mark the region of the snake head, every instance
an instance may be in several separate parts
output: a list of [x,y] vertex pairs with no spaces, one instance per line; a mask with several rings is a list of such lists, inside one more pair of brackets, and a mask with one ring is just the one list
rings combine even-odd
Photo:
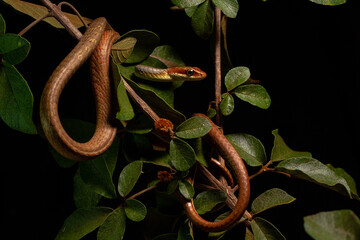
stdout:
[[195,81],[201,80],[205,78],[207,75],[206,73],[199,68],[197,67],[192,67],[187,66],[183,67],[177,67],[169,68],[168,71],[169,75],[175,80]]

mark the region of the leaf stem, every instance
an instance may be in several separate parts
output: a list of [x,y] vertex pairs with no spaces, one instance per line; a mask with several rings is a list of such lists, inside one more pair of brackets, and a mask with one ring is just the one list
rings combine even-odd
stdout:
[[17,34],[20,36],[22,36],[33,27],[40,22],[48,17],[50,17],[53,15],[50,12],[49,13],[35,20],[22,30]]
[[147,188],[142,190],[143,191],[138,191],[140,192],[136,193],[133,195],[127,198],[128,199],[126,200],[135,198],[143,194],[156,188],[158,186],[154,185],[152,186]]
[[85,27],[88,28],[88,25],[83,18],[77,9],[71,4],[67,2],[61,2],[57,5],[59,6],[57,7],[61,9],[62,5],[65,5],[71,8],[72,10],[78,17]]

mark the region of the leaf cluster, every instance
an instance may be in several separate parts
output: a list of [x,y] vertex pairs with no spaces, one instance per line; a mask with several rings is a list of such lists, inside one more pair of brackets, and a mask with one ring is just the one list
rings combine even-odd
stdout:
[[[197,211],[202,215],[210,213],[227,200],[227,194],[221,190],[209,189],[198,193],[188,179],[195,164],[199,163],[208,166],[207,160],[211,154],[201,139],[211,130],[211,125],[206,119],[199,117],[186,118],[184,114],[177,111],[174,105],[174,91],[183,83],[151,83],[138,78],[134,75],[135,65],[140,64],[161,68],[171,65],[185,66],[185,64],[173,48],[167,45],[159,45],[160,39],[155,33],[145,30],[134,30],[122,35],[111,51],[113,73],[119,107],[116,117],[124,128],[106,153],[91,161],[79,163],[74,179],[74,201],[77,209],[65,220],[55,239],[79,239],[98,228],[97,239],[123,239],[128,220],[136,222],[144,221],[154,226],[154,218],[159,224],[172,225],[166,234],[150,231],[150,235],[158,235],[153,239],[195,239],[191,221],[182,218],[183,214],[177,200],[172,197],[176,190],[186,199],[193,199]],[[246,163],[251,171],[260,168],[251,178],[265,172],[284,175],[307,181],[340,193],[351,199],[360,200],[357,191],[355,181],[344,169],[325,164],[312,157],[311,153],[291,150],[277,131],[273,130],[274,141],[270,157],[268,158],[263,144],[256,137],[246,133],[233,133],[225,135]],[[5,33],[5,21],[0,17],[0,117],[12,128],[26,133],[35,134],[36,129],[32,119],[32,110],[33,98],[27,83],[14,66],[21,63],[26,57],[30,48],[30,43],[22,37]],[[280,188],[272,188],[257,196],[251,203],[248,216],[242,218],[232,227],[237,227],[240,223],[247,222],[245,239],[285,239],[284,235],[269,221],[259,216],[270,209],[294,202],[295,198]],[[241,66],[233,68],[225,75],[224,82],[227,91],[222,94],[220,109],[222,115],[229,116],[235,109],[234,96],[261,109],[268,109],[272,101],[264,87],[258,84],[249,83],[250,69]],[[356,239],[360,236],[360,220],[350,209],[315,214],[304,218],[305,231],[315,239],[328,239],[332,237]],[[218,7],[228,18],[235,18],[239,10],[238,0],[172,0],[173,4],[185,10],[197,35],[204,39],[209,38],[213,31],[214,19],[214,6]],[[139,108],[129,99],[125,86],[124,79],[158,116],[171,120],[175,124],[174,134],[164,148],[163,142],[153,141],[153,125]],[[68,133],[75,139],[85,141],[89,139],[95,126],[84,121],[65,119],[62,121]],[[136,198],[142,194],[155,188],[156,207],[146,205]],[[64,158],[50,147],[50,151],[61,167],[72,167],[74,163]],[[208,237],[212,239],[220,239],[232,229],[217,233],[209,233]],[[316,3],[326,5],[339,5],[346,1],[326,1],[310,0]],[[102,206],[101,198],[118,202],[115,207]],[[161,171],[168,173],[168,181],[155,174]],[[216,221],[225,218],[230,212],[226,212],[217,216]],[[119,166],[119,154],[126,162]],[[211,108],[208,116],[213,118],[215,110]],[[147,185],[145,189],[138,191],[140,185]],[[174,231],[173,226],[178,222],[178,229]],[[18,1],[5,1],[13,4]]]

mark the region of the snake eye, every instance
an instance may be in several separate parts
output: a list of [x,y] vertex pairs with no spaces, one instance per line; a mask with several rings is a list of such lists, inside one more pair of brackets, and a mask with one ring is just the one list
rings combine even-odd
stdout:
[[186,75],[190,77],[191,76],[194,74],[194,70],[193,69],[189,69],[186,71]]

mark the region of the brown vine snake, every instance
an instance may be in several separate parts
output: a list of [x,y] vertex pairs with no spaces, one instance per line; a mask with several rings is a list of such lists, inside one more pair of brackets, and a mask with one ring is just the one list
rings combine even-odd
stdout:
[[[121,36],[111,28],[105,18],[98,18],[92,23],[83,36],[80,41],[58,66],[50,77],[44,89],[40,103],[40,117],[42,126],[45,134],[48,140],[55,149],[65,157],[77,161],[82,161],[94,158],[106,151],[113,141],[116,134],[116,126],[112,123],[114,114],[113,109],[114,105],[111,92],[111,83],[109,77],[109,57],[112,44]],[[96,105],[97,119],[96,129],[92,138],[87,143],[80,143],[73,140],[66,132],[62,126],[58,112],[58,104],[61,93],[66,84],[71,77],[91,55],[90,65]],[[224,219],[218,222],[209,222],[200,217],[196,211],[193,202],[181,198],[188,216],[195,225],[205,231],[222,231],[230,226],[241,217],[249,201],[250,189],[248,175],[246,169],[242,160],[236,151],[226,138],[212,121],[202,114],[195,114],[209,120],[212,124],[212,128],[206,137],[215,147],[222,156],[227,160],[234,172],[239,186],[239,197],[236,205],[231,214]],[[194,75],[193,71],[187,75]]]

